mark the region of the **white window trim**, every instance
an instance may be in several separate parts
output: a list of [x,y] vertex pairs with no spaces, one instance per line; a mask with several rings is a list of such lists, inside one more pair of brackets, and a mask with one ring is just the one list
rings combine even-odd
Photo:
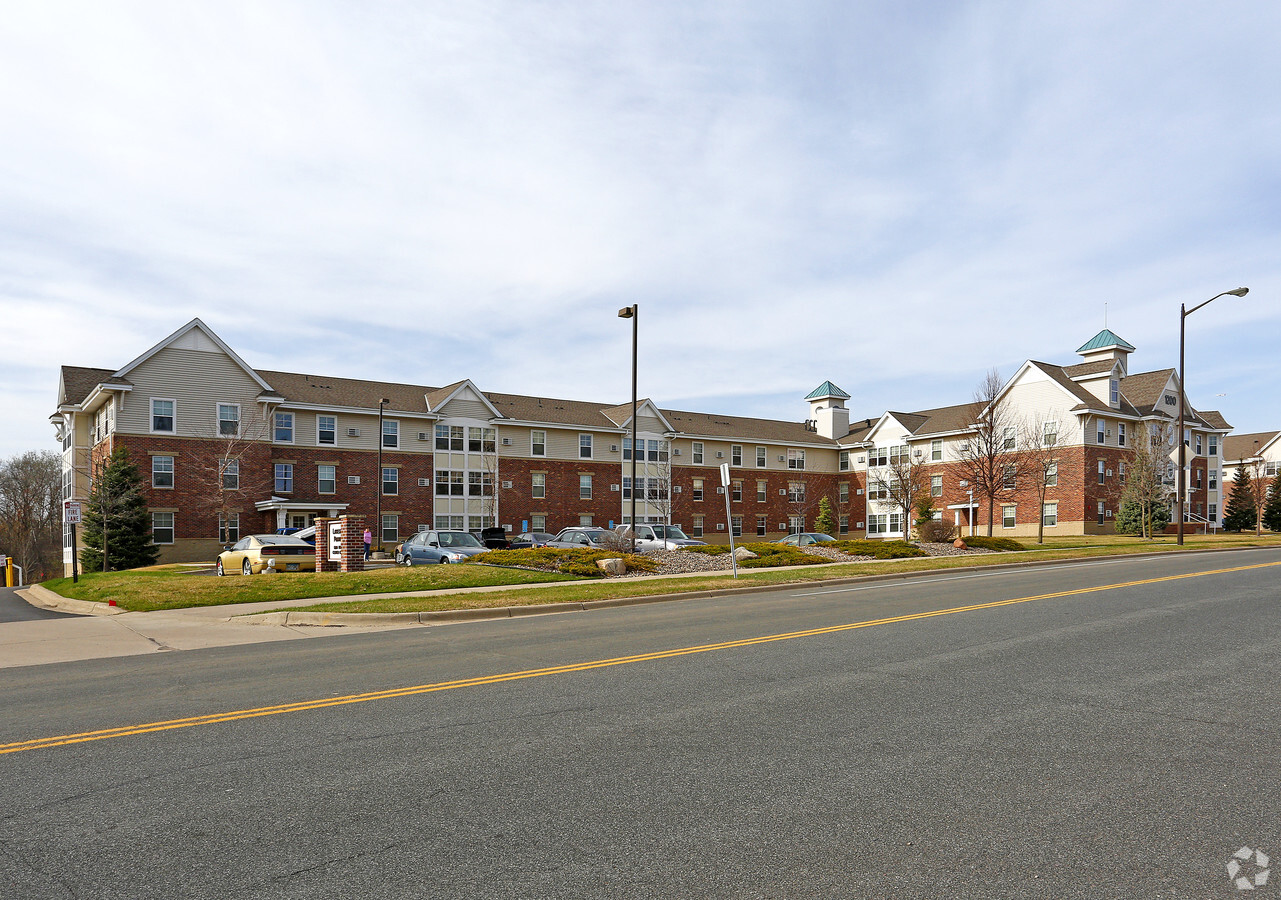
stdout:
[[[337,442],[338,428],[337,415],[317,414],[316,421],[316,442],[318,446],[336,446]],[[334,426],[332,430],[334,437],[333,441],[322,441],[321,436],[321,418],[331,418]]]
[[[531,457],[545,458],[547,454],[547,431],[543,430],[531,430],[530,435],[530,453]],[[542,453],[535,450],[536,443],[533,437],[538,434],[542,435],[542,439],[541,443],[542,449]]]
[[[296,444],[297,426],[297,418],[295,413],[291,411],[280,411],[278,410],[272,413],[272,443],[291,444]],[[285,415],[289,416],[290,420],[289,432],[291,436],[288,441],[277,439],[277,431],[276,416]]]
[[[222,401],[215,401],[215,411],[217,436],[221,438],[240,438],[242,429],[242,412],[241,405],[237,403]],[[230,407],[236,409],[236,429],[234,433],[228,434],[224,434],[222,430],[222,407]]]
[[[176,514],[172,512],[151,512],[152,535],[153,543],[159,546],[165,546],[174,544],[176,537]],[[170,516],[170,525],[166,526],[170,533],[170,539],[167,541],[155,541],[156,521],[157,516]]]
[[[317,494],[333,494],[337,493],[338,478],[336,465],[317,464]],[[324,480],[321,476],[321,470],[326,468],[333,470],[333,477],[331,480],[333,485],[333,489],[328,491],[323,490],[321,485]]]
[[[592,434],[586,433],[579,433],[578,438],[578,459],[594,459],[594,438]],[[584,447],[589,451],[587,455],[583,455],[583,451]],[[587,442],[585,446],[582,439],[587,438]],[[633,456],[635,453],[637,448],[633,448]]]
[[[149,433],[156,434],[177,434],[177,400],[170,398],[153,398],[150,399]],[[171,417],[173,425],[172,430],[158,430],[154,428],[156,414],[154,406],[155,402],[167,402],[172,404],[172,413]]]
[[401,435],[400,420],[388,418],[384,417],[382,427],[383,430],[389,425],[395,425],[395,442],[392,446],[385,443],[386,434],[385,430],[380,431],[379,440],[379,446],[383,449],[400,450]]
[[[176,464],[172,455],[157,455],[152,457],[152,488],[160,490],[173,490],[176,486]],[[156,462],[161,459],[169,459],[169,470],[158,473],[156,467]],[[167,474],[172,482],[168,485],[160,485],[156,484],[156,474]]]

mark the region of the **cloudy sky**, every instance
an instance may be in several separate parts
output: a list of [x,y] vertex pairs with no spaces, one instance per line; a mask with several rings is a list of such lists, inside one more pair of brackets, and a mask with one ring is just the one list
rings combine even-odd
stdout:
[[851,394],[854,416],[967,401],[987,368],[1010,375],[1026,357],[1064,363],[1105,324],[1136,346],[1131,371],[1177,365],[1179,307],[1245,284],[1247,299],[1223,298],[1188,320],[1188,384],[1195,404],[1219,408],[1240,432],[1280,429],[1281,249],[1281,3],[1260,2],[777,2],[468,0],[464,2],[41,2],[9,5],[0,24],[0,379],[7,413],[0,456],[54,446],[51,426],[59,364],[118,367],[197,315],[255,367],[441,385],[468,376],[484,389],[620,403],[630,398],[630,324],[615,317],[619,306],[640,304],[640,392],[668,407],[803,420],[805,393],[828,378]]

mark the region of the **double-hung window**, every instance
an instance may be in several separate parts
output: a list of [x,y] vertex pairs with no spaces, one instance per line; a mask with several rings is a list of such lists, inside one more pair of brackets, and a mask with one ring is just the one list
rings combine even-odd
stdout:
[[841,482],[838,487],[838,502],[843,503],[847,503],[849,500],[849,489],[850,487],[848,482]]
[[385,449],[399,449],[399,424],[398,420],[384,419],[382,425],[381,446]]
[[273,438],[275,442],[282,443],[293,443],[294,439],[294,414],[291,412],[276,412],[274,415],[274,431]]
[[221,513],[218,514],[218,535],[219,543],[224,544],[236,543],[239,539],[239,513],[233,513],[226,517]]
[[692,481],[692,500],[697,501],[702,501],[704,493],[704,479],[700,478],[694,478]]
[[274,490],[278,493],[285,493],[292,492],[293,488],[293,465],[285,463],[274,464]]
[[590,459],[593,457],[593,436],[590,434],[579,434],[579,458]]
[[1118,424],[1118,446],[1123,448],[1126,444],[1126,424],[1122,422]]
[[580,483],[580,499],[592,499],[592,474],[580,473],[579,479]]
[[1097,461],[1097,476],[1099,484],[1105,484],[1105,461],[1101,459]]
[[931,441],[930,457],[931,461],[941,461],[943,458],[943,443],[941,439],[936,439]]
[[1004,427],[1002,449],[1008,451],[1016,449],[1016,435],[1014,427]]
[[226,437],[234,437],[239,435],[240,419],[240,408],[238,404],[232,404],[218,403],[217,407],[218,423],[218,435]]
[[742,467],[743,450],[742,445],[731,445],[731,465],[737,467]]
[[317,470],[317,486],[318,493],[327,494],[331,494],[336,492],[336,465],[318,465]]
[[1058,466],[1057,462],[1051,462],[1045,465],[1044,472],[1046,486],[1057,486],[1058,482]]
[[1048,502],[1043,505],[1043,525],[1046,527],[1057,526],[1057,501]]
[[767,502],[767,481],[763,480],[757,480],[756,485],[756,498],[758,503],[762,503]]
[[789,469],[798,470],[805,470],[805,450],[790,448],[787,451],[787,461]]
[[153,433],[175,433],[175,400],[153,399],[151,401],[151,418],[152,422],[151,429]]
[[1055,446],[1058,441],[1058,420],[1046,420],[1043,424],[1043,446],[1048,447]]
[[1105,444],[1105,432],[1106,434],[1105,420],[1101,417],[1096,417],[1096,443],[1101,444]]
[[393,467],[383,467],[381,482],[383,495],[396,495],[398,492],[398,469]]
[[847,450],[842,450],[839,454],[838,470],[842,472],[849,471],[851,467],[850,460],[851,452]]
[[545,499],[546,495],[546,477],[545,473],[534,473],[531,477],[531,497],[534,499]]
[[704,444],[701,442],[692,442],[691,457],[692,464],[700,465],[704,463]]
[[943,493],[942,475],[931,475],[931,482],[930,493],[932,497],[941,497]]
[[546,455],[546,431],[535,430],[531,432],[531,456],[542,457]]
[[789,502],[804,502],[806,495],[806,483],[803,481],[791,481],[788,486],[788,498]]
[[152,542],[158,545],[174,544],[174,535],[175,529],[173,512],[152,512]]
[[317,415],[317,443],[320,445],[336,445],[336,416],[328,415]]
[[1011,528],[1015,527],[1016,509],[1016,505],[1002,505],[1002,527],[1007,528]]
[[731,502],[742,502],[743,485],[742,480],[735,480],[731,482]]
[[170,456],[152,456],[152,468],[153,488],[174,488],[174,458]]
[[222,486],[224,490],[239,490],[240,461],[237,459],[225,460],[221,467]]

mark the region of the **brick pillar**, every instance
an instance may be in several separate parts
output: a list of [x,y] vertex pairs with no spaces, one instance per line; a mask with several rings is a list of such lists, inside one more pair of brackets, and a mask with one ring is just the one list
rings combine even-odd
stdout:
[[341,533],[342,555],[338,568],[343,572],[364,571],[364,543],[363,539],[364,525],[364,515],[342,515],[339,520],[341,524]]
[[330,545],[329,532],[330,524],[340,520],[329,518],[317,518],[315,522],[316,530],[316,563],[318,572],[332,572],[339,571],[340,565],[340,560],[330,558],[329,549]]

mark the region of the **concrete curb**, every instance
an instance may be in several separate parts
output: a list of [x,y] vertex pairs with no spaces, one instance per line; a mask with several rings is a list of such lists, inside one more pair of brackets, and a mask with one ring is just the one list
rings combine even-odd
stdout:
[[[428,625],[586,611],[682,600],[705,599],[772,592],[789,586],[774,584],[722,588],[711,590],[547,604],[399,613],[282,612],[242,615],[227,620],[245,623],[325,627],[408,625],[415,624]],[[812,585],[835,586],[897,581],[943,572],[967,571],[998,572],[1065,564],[1077,561],[1071,558],[1007,563],[985,566],[957,566],[930,570],[854,576],[811,582],[800,582],[790,586],[800,587]],[[1082,559],[1138,559],[1169,556],[1170,550],[1102,557],[1087,557]],[[1253,547],[1231,547],[1177,551],[1183,553],[1221,552],[1260,549]]]
[[19,589],[16,593],[34,606],[42,608],[81,615],[98,616],[116,616],[128,611],[116,606],[64,597],[38,584]]

